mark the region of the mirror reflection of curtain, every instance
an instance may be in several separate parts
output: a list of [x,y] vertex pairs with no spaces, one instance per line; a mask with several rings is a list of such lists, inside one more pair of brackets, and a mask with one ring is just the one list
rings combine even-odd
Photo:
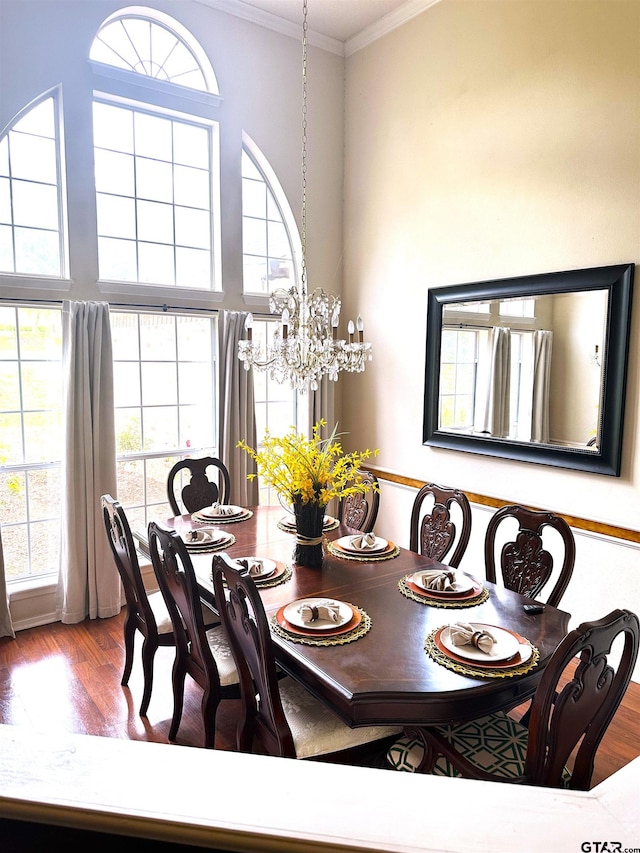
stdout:
[[219,313],[218,324],[219,381],[219,431],[218,452],[220,458],[229,470],[231,485],[231,497],[233,502],[243,506],[258,505],[258,479],[248,481],[247,474],[255,472],[255,464],[248,454],[235,446],[241,438],[251,447],[256,448],[256,427],[253,370],[246,371],[238,356],[238,343],[243,335],[247,312],[223,311]]
[[511,368],[511,338],[509,329],[502,327],[493,327],[491,331],[491,355],[484,414],[479,425],[479,430],[495,437],[504,438],[509,435],[510,427],[510,390]]
[[533,355],[533,387],[532,410],[532,426],[531,437],[532,441],[549,443],[550,383],[552,344],[552,331],[538,330],[534,332]]
[[77,623],[88,617],[108,618],[121,612],[121,584],[105,534],[100,498],[105,493],[116,494],[115,432],[112,345],[108,302],[65,302],[63,306],[63,413],[65,434],[62,479],[60,567],[57,594],[57,614],[62,623]]
[[0,637],[7,636],[15,638],[15,634],[9,609],[9,599],[6,584],[2,543],[1,530],[0,531]]

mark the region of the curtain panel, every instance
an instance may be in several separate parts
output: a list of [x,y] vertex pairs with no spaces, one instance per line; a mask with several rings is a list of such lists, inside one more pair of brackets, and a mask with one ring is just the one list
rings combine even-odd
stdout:
[[257,447],[253,374],[252,370],[246,371],[238,356],[238,342],[242,338],[247,312],[239,312],[222,310],[218,319],[219,407],[219,435],[218,448],[219,456],[229,470],[231,485],[231,496],[234,503],[244,506],[257,505],[259,500],[257,479],[247,481],[247,475],[255,472],[255,464],[248,454],[235,446],[241,438],[252,448]]
[[113,370],[111,335],[108,303],[65,301],[63,305],[63,402],[64,436],[60,563],[57,597],[57,616],[63,623],[76,623],[87,618],[106,618],[118,614],[121,608],[121,585],[106,538],[100,503],[101,494],[117,494],[116,481]]
[[0,637],[7,636],[15,638],[15,634],[9,609],[9,599],[6,584],[1,529],[0,529]]
[[549,424],[552,342],[553,332],[546,330],[538,330],[534,332],[533,381],[532,410],[532,422],[531,437],[532,441],[549,443]]

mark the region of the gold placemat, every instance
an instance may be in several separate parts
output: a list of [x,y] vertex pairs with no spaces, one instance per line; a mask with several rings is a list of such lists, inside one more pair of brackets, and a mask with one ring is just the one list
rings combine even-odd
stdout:
[[253,515],[253,511],[249,510],[245,510],[241,515],[233,517],[226,516],[224,517],[201,517],[197,511],[191,515],[191,519],[198,524],[229,524],[244,521],[250,519]]
[[285,570],[283,574],[277,577],[272,579],[268,577],[263,580],[255,581],[256,586],[259,590],[265,588],[274,587],[285,583],[291,579],[293,573],[291,565],[285,565]]
[[436,628],[426,637],[424,647],[428,655],[439,664],[458,673],[472,677],[491,678],[508,678],[528,673],[537,665],[539,658],[539,650],[529,642],[532,649],[532,657],[524,663],[510,668],[496,668],[476,667],[472,663],[466,664],[454,660],[439,650],[435,642],[435,634],[442,629]]
[[400,548],[389,540],[391,550],[382,554],[370,554],[363,556],[353,554],[349,554],[342,550],[335,547],[333,542],[327,541],[326,546],[329,553],[341,559],[364,562],[372,562],[388,560],[396,557],[400,552]]
[[204,547],[190,548],[188,544],[185,543],[188,553],[192,556],[202,553],[212,553],[224,550],[235,544],[237,538],[232,534],[228,534],[228,538],[223,542],[218,544],[214,544],[209,547],[203,548]]
[[398,583],[398,587],[401,593],[408,598],[423,604],[436,607],[447,608],[464,608],[473,607],[483,603],[489,598],[489,592],[484,586],[481,592],[471,598],[467,599],[449,600],[434,596],[430,596],[425,591],[424,595],[416,593],[408,587],[406,581],[409,576],[404,576]]
[[[283,523],[282,519],[277,522],[277,526],[281,531],[295,535],[297,531],[295,527],[296,526],[292,527],[284,523]],[[327,525],[323,525],[323,533],[336,529],[340,524],[339,519],[334,518]]]
[[279,625],[274,614],[271,618],[270,623],[270,627],[272,631],[282,638],[292,642],[314,646],[331,646],[344,644],[352,642],[364,636],[371,629],[371,619],[365,611],[354,605],[349,605],[361,615],[361,622],[353,629],[345,633],[328,637],[320,635],[317,638],[293,633],[286,630]]

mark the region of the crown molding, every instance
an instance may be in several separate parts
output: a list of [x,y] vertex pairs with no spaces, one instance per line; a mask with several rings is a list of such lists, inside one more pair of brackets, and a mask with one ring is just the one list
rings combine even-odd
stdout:
[[[302,24],[295,24],[269,12],[264,11],[239,0],[195,0],[199,3],[242,19],[249,21],[265,28],[293,38],[300,42],[302,41]],[[345,56],[345,44],[338,40],[308,29],[307,38],[309,44],[340,56]]]
[[406,23],[432,6],[436,5],[441,0],[408,0],[404,4],[381,18],[344,43],[344,55],[349,56],[367,46],[392,31]]

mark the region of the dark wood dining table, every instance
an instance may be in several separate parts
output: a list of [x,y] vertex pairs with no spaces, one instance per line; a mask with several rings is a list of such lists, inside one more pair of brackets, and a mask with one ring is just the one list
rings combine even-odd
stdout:
[[[291,563],[295,536],[277,525],[286,514],[281,507],[251,507],[252,516],[244,521],[215,525],[234,535],[236,541],[224,551],[232,558],[254,557],[278,560],[292,568],[288,581],[260,590],[268,616],[294,600],[311,597],[333,598],[361,608],[371,618],[371,628],[365,635],[345,645],[325,646],[301,644],[272,631],[277,663],[338,714],[350,726],[377,724],[418,725],[462,721],[516,706],[533,694],[552,652],[567,633],[570,614],[547,605],[541,614],[528,615],[522,606],[532,600],[485,580],[483,565],[467,573],[485,586],[489,594],[485,603],[463,609],[434,607],[407,597],[398,589],[401,578],[421,570],[448,567],[402,547],[395,558],[368,562],[348,560],[329,553],[326,546],[322,568],[306,568]],[[449,669],[434,660],[425,650],[425,638],[436,628],[459,621],[483,623],[513,631],[527,639],[539,652],[538,664],[528,673],[509,677],[474,677]],[[212,599],[212,553],[190,554],[203,597]],[[199,526],[187,514],[165,522],[183,534]],[[342,525],[325,533],[326,543],[357,532]]]

